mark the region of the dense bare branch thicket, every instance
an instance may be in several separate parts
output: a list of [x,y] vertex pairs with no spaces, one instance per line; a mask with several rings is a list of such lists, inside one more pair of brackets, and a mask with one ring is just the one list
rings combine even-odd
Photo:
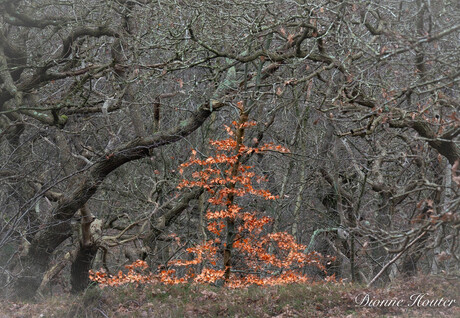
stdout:
[[[78,292],[87,288],[89,269],[103,267],[110,273],[138,259],[147,260],[152,267],[161,266],[182,255],[186,249],[208,239],[204,216],[209,204],[206,191],[177,189],[180,178],[177,167],[189,158],[192,146],[203,159],[210,153],[208,140],[224,137],[223,125],[239,117],[238,102],[243,102],[250,120],[258,123],[245,138],[256,146],[261,142],[274,142],[290,148],[290,153],[257,154],[247,159],[268,182],[269,191],[281,198],[275,202],[255,199],[239,203],[273,217],[272,231],[289,231],[307,250],[337,256],[327,271],[341,278],[372,284],[419,272],[459,271],[460,183],[459,111],[460,49],[460,5],[455,1],[442,0],[384,1],[185,1],[104,1],[0,0],[0,283],[8,296],[30,297],[63,288]],[[310,275],[322,275],[311,269]]]

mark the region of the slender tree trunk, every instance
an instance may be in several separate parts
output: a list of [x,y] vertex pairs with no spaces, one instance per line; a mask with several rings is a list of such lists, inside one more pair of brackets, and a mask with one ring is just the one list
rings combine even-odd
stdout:
[[[232,263],[232,254],[234,241],[236,233],[235,226],[235,222],[234,218],[227,218],[227,228],[226,245],[224,251],[223,257],[224,265],[224,277],[225,281],[229,280],[231,271]],[[236,132],[236,151],[239,153],[241,146],[242,148],[243,142],[245,129],[242,125],[247,122],[248,118],[248,114],[244,110],[243,106],[241,103],[239,125]],[[241,156],[239,156],[237,161],[234,165],[231,173],[231,177],[235,177],[238,175]],[[233,205],[234,201],[234,195],[229,193],[228,199],[227,210]],[[235,189],[235,182],[228,185],[230,189]]]

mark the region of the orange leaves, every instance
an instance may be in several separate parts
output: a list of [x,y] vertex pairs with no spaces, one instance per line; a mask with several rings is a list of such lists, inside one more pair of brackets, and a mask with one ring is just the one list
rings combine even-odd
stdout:
[[260,147],[258,152],[262,151],[266,151],[269,150],[278,152],[283,153],[290,153],[290,150],[287,148],[280,145],[275,145],[272,143],[268,143]]
[[275,276],[263,277],[263,278],[256,275],[250,274],[246,276],[242,277],[234,277],[226,284],[230,288],[239,288],[248,286],[252,285],[265,286],[282,285],[294,283],[304,283],[309,281],[309,278],[306,276],[298,273],[294,271],[287,271]]
[[216,211],[214,211],[208,210],[206,216],[208,220],[215,219],[221,219],[230,218],[234,219],[235,218],[240,217],[240,213],[241,207],[240,207],[236,205],[228,205],[227,209]]
[[213,240],[208,240],[208,241],[200,245],[193,247],[187,249],[186,251],[190,254],[195,255],[195,258],[191,260],[176,260],[170,261],[169,265],[174,266],[188,266],[201,264],[205,260],[214,261],[214,256],[217,252],[217,246],[220,242],[220,238],[217,238]]
[[179,278],[178,279],[175,275],[176,270],[170,269],[172,270],[164,270],[160,272],[157,276],[158,277],[158,281],[166,285],[175,285],[187,282],[187,277]]
[[253,214],[255,213],[244,213],[243,217],[244,223],[242,227],[242,230],[246,230],[250,232],[260,232],[266,224],[272,223],[272,219],[270,217],[264,216],[260,218],[258,218]]
[[138,260],[136,261],[130,265],[126,265],[125,268],[129,270],[136,269],[134,268],[139,268],[144,269],[144,270],[148,268],[148,266],[146,262],[142,260]]
[[231,137],[235,135],[231,128],[231,127],[224,125],[226,126],[224,126],[227,132]]
[[222,279],[225,271],[223,270],[217,270],[208,268],[204,268],[201,274],[197,275],[194,282],[203,284],[204,283],[213,283],[220,279]]
[[266,199],[267,200],[274,200],[278,198],[278,196],[276,196],[272,195],[269,191],[265,190],[259,190],[251,189],[250,192],[252,194],[254,194],[262,197]]
[[[196,171],[191,174],[192,180],[183,179],[178,186],[179,190],[185,187],[202,187],[215,196],[209,202],[216,205],[226,205],[228,196],[242,196],[248,193],[270,199],[277,198],[265,190],[255,190],[252,186],[252,179],[256,177],[258,184],[262,179],[251,172],[252,166],[244,166],[239,164],[241,158],[252,153],[259,153],[267,151],[274,151],[282,153],[289,153],[288,149],[282,146],[269,143],[257,148],[249,147],[243,144],[238,144],[236,135],[233,129],[238,130],[243,130],[248,127],[255,126],[256,122],[249,122],[237,123],[235,120],[232,124],[233,128],[225,125],[229,138],[221,140],[211,140],[210,144],[215,150],[215,155],[202,159],[197,159],[197,151],[192,149],[192,154],[187,162],[180,165],[179,172],[183,175],[185,169],[191,166],[200,166],[203,168]],[[222,169],[222,165],[228,167],[228,169]],[[215,194],[214,188],[219,188]],[[233,170],[235,165],[237,170]]]
[[[229,136],[227,139],[210,141],[210,145],[214,148],[214,155],[200,159],[197,151],[193,150],[188,161],[180,165],[179,171],[184,177],[177,188],[203,187],[209,194],[208,202],[215,207],[206,211],[207,229],[214,238],[185,249],[192,258],[171,260],[168,264],[168,269],[159,271],[156,275],[144,272],[147,268],[147,264],[140,260],[126,266],[128,273],[119,272],[117,276],[111,276],[102,271],[98,272],[90,272],[90,279],[97,282],[102,286],[116,286],[127,283],[139,283],[160,282],[164,284],[178,284],[189,282],[204,284],[213,283],[224,278],[226,285],[233,288],[251,285],[274,285],[308,281],[308,278],[301,274],[301,269],[307,265],[315,265],[323,270],[320,254],[314,253],[304,254],[305,246],[298,244],[293,236],[285,232],[268,233],[268,225],[274,221],[270,217],[253,212],[247,212],[238,204],[239,198],[252,195],[267,200],[273,200],[278,198],[267,190],[252,185],[254,181],[260,184],[266,177],[257,176],[251,165],[241,165],[242,158],[251,154],[272,151],[289,154],[288,148],[270,143],[255,148],[244,145],[244,129],[255,126],[256,122],[250,122],[242,115],[239,122],[233,121],[231,127],[225,126]],[[232,257],[231,262],[225,263],[224,253],[230,246]],[[220,240],[224,230],[229,230],[225,239]],[[185,170],[193,167],[197,168],[187,174]],[[176,273],[178,267],[185,268]],[[235,233],[229,235],[230,231]]]
[[134,283],[138,284],[156,282],[157,278],[153,274],[149,273],[145,274],[143,273],[148,267],[147,263],[142,260],[138,260],[133,263],[124,267],[129,271],[125,274],[120,270],[117,275],[109,275],[103,270],[94,272],[93,270],[89,270],[89,276],[90,280],[97,282],[101,288],[108,286],[118,286],[123,285],[129,283]]
[[224,222],[222,220],[218,221],[210,222],[207,227],[208,230],[212,233],[218,236],[220,235],[222,231],[225,226]]
[[104,283],[107,279],[107,275],[103,270],[95,272],[92,270],[89,271],[89,276],[90,280],[101,283]]
[[[235,129],[246,128],[255,126],[258,124],[254,121],[247,121],[241,124],[235,121],[232,121],[232,125],[233,125]],[[226,125],[225,127],[227,127]]]
[[234,149],[236,146],[236,142],[234,139],[230,138],[223,140],[211,140],[210,143],[213,146],[218,150],[223,151],[221,150],[226,151]]
[[[239,287],[254,284],[260,285],[283,284],[292,282],[307,281],[306,277],[295,270],[307,265],[312,264],[320,267],[320,255],[314,253],[304,254],[305,246],[296,243],[295,238],[285,232],[263,234],[266,226],[273,221],[269,216],[260,216],[255,212],[244,212],[242,208],[234,202],[235,198],[252,195],[269,200],[278,198],[265,189],[254,188],[253,181],[259,183],[267,179],[254,174],[252,166],[241,165],[241,158],[250,154],[271,151],[282,153],[290,153],[289,149],[272,143],[268,143],[256,148],[246,146],[237,136],[243,136],[246,128],[257,124],[253,122],[248,122],[240,119],[240,123],[232,122],[232,127],[224,126],[230,138],[219,140],[211,140],[210,145],[215,149],[215,155],[202,159],[196,159],[197,152],[193,149],[191,158],[180,167],[180,171],[191,166],[197,166],[201,167],[190,174],[191,179],[185,179],[180,183],[179,188],[188,187],[204,187],[211,195],[208,202],[221,208],[209,209],[206,214],[208,222],[207,228],[216,238],[186,250],[194,256],[193,260],[177,260],[169,263],[173,266],[197,267],[198,264],[210,264],[213,268],[204,267],[196,276],[183,276],[197,283],[211,283],[226,276],[226,272],[230,271],[236,266],[259,274],[230,274],[230,279],[226,279],[226,284],[231,287]],[[239,255],[238,262],[232,261],[232,268],[216,268],[218,263],[222,264],[223,257],[222,248],[218,249],[218,238],[226,227],[225,222],[235,223],[237,232],[232,243],[232,250]]]

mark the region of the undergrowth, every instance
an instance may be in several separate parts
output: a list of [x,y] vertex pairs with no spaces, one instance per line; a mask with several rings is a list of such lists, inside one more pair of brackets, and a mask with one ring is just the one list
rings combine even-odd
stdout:
[[[410,280],[394,282],[385,287],[377,288],[367,288],[361,285],[343,284],[293,284],[267,287],[253,286],[246,288],[234,289],[192,284],[165,286],[166,285],[126,285],[101,289],[97,286],[92,286],[79,296],[66,294],[50,297],[35,303],[1,301],[0,317],[156,317],[164,318],[169,317],[321,317],[460,317],[460,286],[458,277],[418,277]],[[430,299],[443,297],[457,300],[451,307],[379,307],[357,306],[355,298],[367,293],[372,299],[408,299],[411,294],[423,293]]]

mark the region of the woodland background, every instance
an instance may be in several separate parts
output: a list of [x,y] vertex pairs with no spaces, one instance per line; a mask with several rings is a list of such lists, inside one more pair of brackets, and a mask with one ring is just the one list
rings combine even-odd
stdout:
[[[204,216],[209,205],[205,192],[176,188],[182,179],[177,168],[189,158],[193,147],[203,159],[210,155],[209,141],[226,137],[224,126],[239,118],[238,102],[244,103],[250,120],[258,123],[244,136],[248,145],[270,142],[290,149],[290,153],[271,152],[252,155],[247,161],[266,179],[265,188],[280,198],[272,200],[242,198],[241,204],[273,218],[269,231],[290,233],[309,250],[336,257],[326,270],[340,279],[368,284],[382,284],[418,273],[459,273],[460,187],[460,114],[459,88],[460,72],[460,2],[447,0],[325,1],[211,1],[146,1],[0,0],[0,287],[5,297],[27,298],[65,291],[81,292],[89,285],[88,270],[104,267],[110,274],[141,258],[154,269],[184,255],[186,249],[209,237]],[[324,274],[313,268],[307,273],[317,280]]]

